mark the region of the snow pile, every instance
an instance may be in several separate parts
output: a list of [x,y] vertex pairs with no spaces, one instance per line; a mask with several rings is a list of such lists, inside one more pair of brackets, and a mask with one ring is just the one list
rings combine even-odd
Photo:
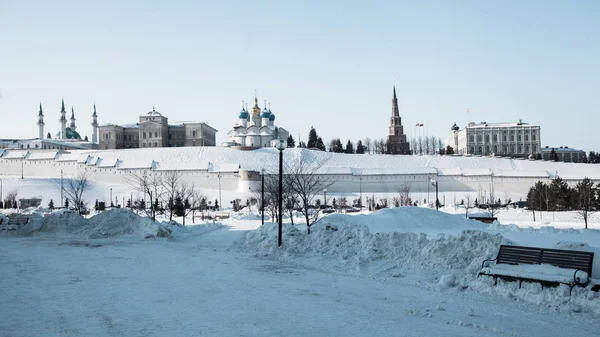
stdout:
[[326,217],[319,221],[318,226],[329,225],[339,226],[351,224],[367,226],[372,233],[404,232],[434,234],[444,233],[451,234],[457,234],[464,230],[470,229],[475,230],[485,230],[489,226],[478,221],[468,219],[463,216],[450,214],[443,212],[420,207],[401,207],[395,208],[384,209],[368,214],[363,214],[350,216],[343,214],[333,214]]
[[146,238],[155,237],[170,237],[173,230],[171,225],[155,222],[148,218],[139,216],[127,209],[112,209],[94,216],[90,219],[86,219],[74,212],[68,211],[62,211],[42,217],[40,213],[31,213],[29,223],[17,230],[17,234],[30,235],[37,233],[52,234],[59,236],[64,235],[91,239],[121,237],[125,236]]
[[285,225],[283,239],[285,249],[277,249],[277,225],[270,223],[248,233],[243,242],[244,249],[260,256],[274,256],[288,261],[297,262],[308,259],[330,264],[322,267],[327,268],[333,267],[348,272],[363,274],[365,269],[385,265],[389,277],[397,269],[419,270],[428,272],[459,271],[474,274],[478,272],[484,259],[495,257],[500,244],[511,243],[501,236],[474,230],[465,230],[456,235],[439,235],[429,240],[425,234],[392,232],[372,234],[367,226],[348,224],[339,226],[333,225],[315,226],[310,235],[290,225]]

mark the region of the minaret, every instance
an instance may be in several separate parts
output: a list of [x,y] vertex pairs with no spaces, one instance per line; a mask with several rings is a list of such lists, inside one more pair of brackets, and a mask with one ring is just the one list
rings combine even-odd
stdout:
[[42,105],[40,102],[40,107],[38,116],[38,120],[37,124],[39,129],[39,139],[44,139],[44,126],[45,124],[43,120],[44,115],[43,114]]
[[73,132],[74,131],[76,130],[76,126],[75,122],[76,120],[74,114],[74,109],[72,106],[72,115],[70,119],[70,128]]
[[66,112],[64,104],[64,99],[62,100],[61,115],[59,121],[61,125],[61,133],[60,135],[61,139],[66,139],[66,123],[67,121],[66,116]]
[[92,138],[92,143],[97,143],[98,141],[97,136],[98,138],[98,129],[97,116],[95,102],[94,105],[94,111],[92,116],[93,118],[91,125],[93,127]]

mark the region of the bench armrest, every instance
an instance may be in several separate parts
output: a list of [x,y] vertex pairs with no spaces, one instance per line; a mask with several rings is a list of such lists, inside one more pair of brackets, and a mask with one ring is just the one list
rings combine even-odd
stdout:
[[485,266],[486,261],[487,262],[496,261],[497,259],[497,257],[493,259],[488,259],[483,261],[482,264],[482,268],[481,266],[482,270]]
[[[592,275],[588,275],[588,273],[582,270],[578,269],[574,271],[573,277],[575,285],[576,284],[584,285],[588,283],[591,276]],[[585,282],[582,282],[581,277],[577,276],[578,271],[579,272],[581,272],[585,274],[586,275],[585,280]]]

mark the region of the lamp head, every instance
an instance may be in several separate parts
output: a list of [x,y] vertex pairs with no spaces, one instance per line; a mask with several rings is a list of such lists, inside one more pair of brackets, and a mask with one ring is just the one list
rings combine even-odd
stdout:
[[275,141],[275,146],[278,150],[283,151],[286,147],[287,149],[287,141],[284,139],[279,139]]

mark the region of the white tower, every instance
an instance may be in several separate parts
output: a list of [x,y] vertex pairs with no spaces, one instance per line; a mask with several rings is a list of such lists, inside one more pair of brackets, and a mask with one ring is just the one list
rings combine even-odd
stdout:
[[95,102],[94,104],[94,111],[92,116],[93,118],[91,125],[93,127],[92,138],[92,143],[98,143],[98,129],[97,116]]
[[61,131],[60,138],[62,139],[66,139],[66,123],[67,121],[66,116],[66,112],[64,104],[64,99],[62,100],[61,115],[59,121],[61,125]]
[[43,116],[42,106],[40,102],[40,107],[38,116],[38,120],[37,124],[39,129],[39,137],[38,137],[40,140],[44,138],[44,126],[45,124],[43,120],[44,114]]
[[265,99],[264,103],[264,107],[262,111],[260,116],[261,118],[261,126],[268,126],[270,115],[269,111],[267,108],[267,104]]

